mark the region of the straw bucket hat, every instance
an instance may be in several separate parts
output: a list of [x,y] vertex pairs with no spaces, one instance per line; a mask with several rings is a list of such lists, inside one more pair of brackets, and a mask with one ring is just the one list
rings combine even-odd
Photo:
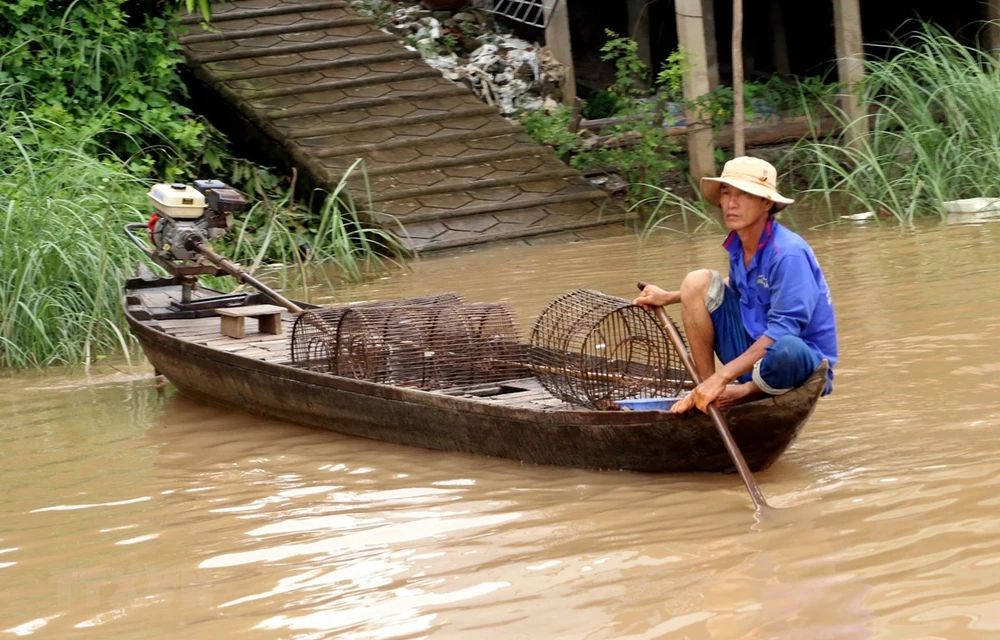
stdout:
[[725,165],[721,176],[717,178],[705,177],[701,179],[700,185],[705,198],[715,206],[720,206],[720,193],[722,184],[726,184],[748,193],[771,200],[774,204],[771,212],[776,213],[795,201],[781,195],[776,189],[777,173],[775,167],[766,161],[755,157],[741,156],[728,161]]

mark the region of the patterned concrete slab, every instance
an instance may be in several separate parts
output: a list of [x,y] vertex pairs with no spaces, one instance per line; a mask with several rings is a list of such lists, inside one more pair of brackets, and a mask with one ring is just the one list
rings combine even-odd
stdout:
[[496,242],[516,242],[543,236],[573,239],[618,232],[625,214],[581,176],[558,160],[550,148],[536,144],[522,129],[476,98],[466,87],[448,81],[393,36],[379,30],[371,19],[360,16],[343,0],[240,0],[213,5],[212,24],[205,30],[196,14],[183,18],[191,31],[179,40],[197,79],[238,110],[249,139],[272,139],[286,160],[308,174],[312,183],[331,190],[359,158],[364,160],[367,175],[351,174],[348,184],[356,198],[363,202],[366,182],[371,189],[372,221],[398,233],[413,249],[423,252]]

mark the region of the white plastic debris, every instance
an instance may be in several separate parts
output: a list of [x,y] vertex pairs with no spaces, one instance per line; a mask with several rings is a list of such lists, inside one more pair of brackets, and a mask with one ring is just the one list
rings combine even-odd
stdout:
[[857,221],[864,221],[872,219],[876,216],[872,211],[863,212],[854,214],[842,215],[841,218],[846,220]]
[[[372,15],[378,14],[388,19],[388,25],[383,31],[403,38],[407,49],[419,52],[429,65],[441,71],[445,78],[467,85],[484,101],[498,107],[505,116],[541,107],[553,93],[560,99],[566,68],[557,61],[547,48],[509,34],[497,33],[491,30],[492,22],[482,17],[482,12],[474,9],[454,14],[443,22],[418,5],[368,0],[350,0],[357,6]],[[476,43],[482,44],[469,53]]]

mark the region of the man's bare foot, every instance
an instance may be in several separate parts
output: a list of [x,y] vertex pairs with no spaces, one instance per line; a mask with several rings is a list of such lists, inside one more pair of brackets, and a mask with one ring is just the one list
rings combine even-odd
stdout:
[[757,386],[754,382],[750,381],[745,383],[732,385],[727,385],[726,389],[717,400],[718,407],[726,407],[741,404],[762,398],[766,395]]

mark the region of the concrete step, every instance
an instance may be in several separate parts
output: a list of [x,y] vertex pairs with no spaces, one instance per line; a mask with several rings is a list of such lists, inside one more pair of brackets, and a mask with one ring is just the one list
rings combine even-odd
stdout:
[[[365,131],[339,136],[328,136],[298,140],[297,144],[314,157],[322,159],[340,156],[363,156],[371,153],[391,151],[417,146],[466,142],[518,133],[522,130],[516,125],[504,121],[500,118],[501,122],[491,122],[485,118],[476,117],[460,119],[467,122],[451,122],[447,124],[465,125],[477,127],[469,130],[455,129],[443,129],[436,123],[405,128],[406,133],[397,135],[390,129]],[[483,122],[468,123],[477,119]]]
[[388,125],[397,126],[411,126],[421,124],[442,122],[454,119],[486,115],[493,115],[497,112],[494,107],[480,103],[451,111],[431,111],[403,117],[371,115],[361,121],[348,124],[331,125],[299,129],[290,129],[287,134],[289,139],[295,139],[342,135],[357,132],[383,128]]
[[[419,144],[402,148],[369,151],[363,155],[366,165],[366,170],[369,177],[401,174],[406,172],[461,167],[506,159],[528,158],[552,154],[551,149],[540,146],[524,132],[518,132],[513,134],[455,142],[445,142],[430,138]],[[344,171],[353,164],[358,156],[348,155],[319,158],[319,162],[334,181],[339,180]]]
[[607,192],[599,191],[582,178],[583,183],[560,180],[543,180],[512,186],[493,187],[486,189],[472,189],[412,198],[382,201],[374,214],[375,221],[382,223],[398,220],[405,225],[421,222],[441,221],[509,211],[542,207],[549,205],[607,200]]
[[[485,105],[474,96],[458,87],[452,86],[418,95],[413,94],[406,100],[396,99],[393,93],[374,102],[353,100],[342,105],[351,108],[340,108],[299,116],[283,117],[276,112],[274,122],[275,126],[292,139],[313,137],[317,135],[333,135],[347,131],[321,132],[327,128],[333,129],[361,124],[371,121],[382,127],[387,121],[398,120],[409,117],[436,117],[445,114],[456,114],[473,110],[479,111]],[[338,105],[326,105],[333,108]]]
[[331,51],[338,54],[338,59],[309,62],[297,55],[298,61],[281,60],[281,56],[263,56],[253,59],[246,59],[236,62],[250,63],[245,70],[228,72],[221,68],[223,63],[212,64],[217,68],[216,75],[220,81],[225,82],[285,75],[290,73],[303,74],[362,66],[375,65],[403,60],[415,60],[421,58],[417,51],[401,50],[391,50],[387,52],[368,55],[354,53],[346,50],[336,49]]
[[405,228],[390,224],[384,225],[398,235],[410,249],[423,253],[476,245],[576,231],[626,222],[627,216],[619,210],[610,207],[603,213],[601,203],[587,202],[573,202],[499,212],[487,213],[461,218],[405,224]]
[[560,179],[579,175],[577,171],[568,167],[551,154],[497,160],[489,163],[460,165],[442,169],[422,170],[373,176],[369,174],[367,187],[361,176],[354,177],[349,183],[353,188],[370,188],[373,202],[414,198],[463,190],[485,189],[519,184],[536,180]]
[[263,18],[262,20],[286,21],[290,24],[261,24],[257,18],[223,24],[218,30],[182,36],[179,40],[182,45],[190,45],[199,43],[258,39],[267,36],[282,36],[294,34],[309,34],[316,31],[374,23],[373,19],[352,14],[341,8],[325,12],[329,16],[325,19],[305,19],[299,14],[290,14],[273,18]]
[[377,189],[372,185],[372,202],[384,202],[398,200],[420,200],[424,197],[445,194],[466,194],[475,191],[518,185],[523,185],[534,180],[547,180],[567,178],[578,175],[578,171],[565,167],[544,171],[536,171],[528,175],[522,173],[512,176],[470,180],[466,178],[455,179],[432,186],[416,187],[406,189],[397,187],[390,189]]
[[333,96],[322,94],[314,94],[304,101],[288,97],[270,99],[249,105],[260,110],[271,120],[298,118],[361,110],[421,100],[450,98],[470,95],[468,90],[441,79],[441,83],[432,78],[431,88],[403,89],[384,91],[367,91],[363,88],[353,91],[351,96]]
[[[270,98],[301,95],[324,92],[346,91],[360,87],[366,87],[426,78],[442,77],[439,71],[422,64],[414,64],[414,60],[383,64],[378,66],[394,66],[399,68],[394,70],[371,70],[367,67],[358,67],[306,74],[298,73],[281,76],[236,81],[229,84],[243,95],[256,100]],[[353,73],[364,74],[360,77],[324,80],[327,75],[337,74],[346,75]]]
[[[413,171],[435,171],[454,167],[459,168],[489,163],[495,161],[513,159],[526,159],[553,154],[550,148],[534,144],[529,141],[522,141],[508,148],[495,151],[489,151],[482,153],[469,152],[457,157],[427,157],[406,163],[406,169]],[[392,164],[378,164],[370,165],[367,172],[370,177],[374,176],[395,175],[402,171],[398,163]],[[527,137],[526,134],[518,134],[513,137],[516,143],[518,138]]]
[[[303,2],[283,1],[261,2],[236,2],[213,4],[210,23],[214,26],[218,23],[251,18],[256,18],[300,13],[348,7],[349,3],[344,0],[317,0]],[[188,25],[200,24],[203,20],[202,14],[198,11],[181,16],[181,23]]]
[[397,41],[393,35],[380,32],[369,24],[362,24],[357,26],[338,29],[341,33],[328,35],[333,36],[312,42],[298,43],[276,44],[280,37],[275,36],[251,39],[238,44],[228,41],[221,41],[193,44],[185,47],[190,58],[200,64],[266,56],[270,57],[358,47],[364,45]]

